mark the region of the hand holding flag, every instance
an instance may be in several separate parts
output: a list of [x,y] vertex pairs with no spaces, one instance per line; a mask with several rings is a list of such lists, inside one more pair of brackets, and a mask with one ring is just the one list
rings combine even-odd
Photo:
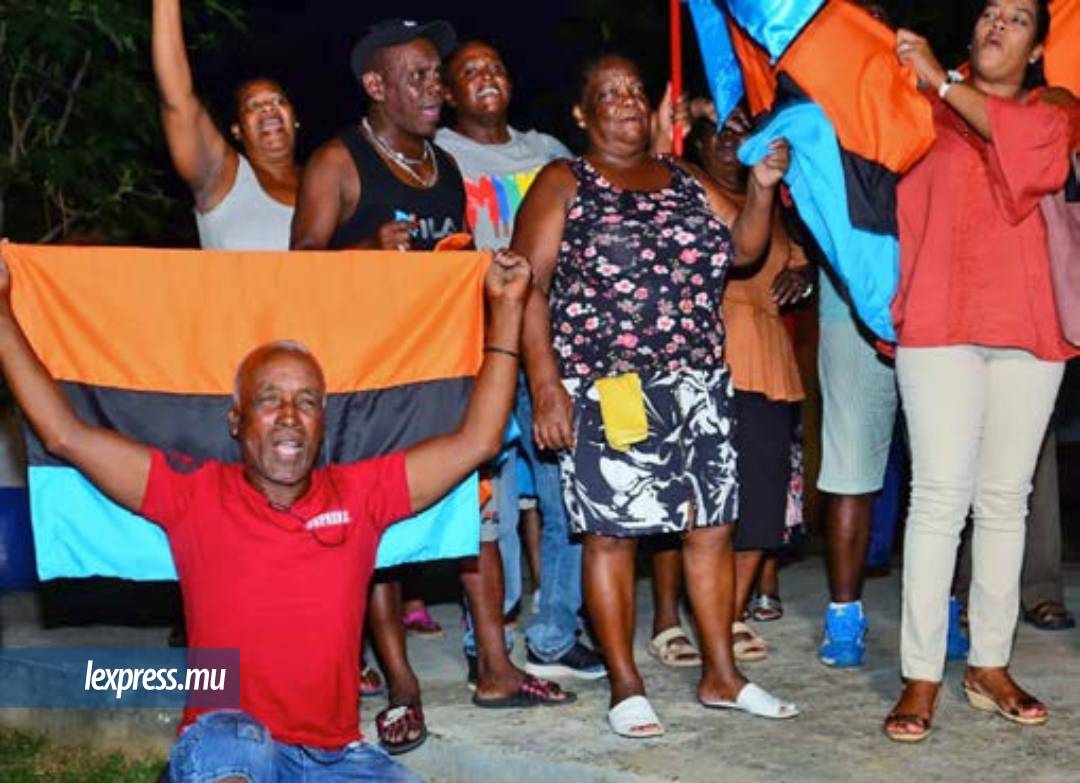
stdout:
[[790,147],[785,139],[777,139],[769,143],[770,152],[752,167],[752,177],[758,186],[765,189],[770,189],[776,187],[787,172],[790,165]]
[[926,85],[933,90],[937,91],[948,78],[946,71],[939,63],[927,40],[923,37],[909,30],[899,29],[896,35],[896,50],[899,61],[902,65],[912,67],[917,75],[920,85]]

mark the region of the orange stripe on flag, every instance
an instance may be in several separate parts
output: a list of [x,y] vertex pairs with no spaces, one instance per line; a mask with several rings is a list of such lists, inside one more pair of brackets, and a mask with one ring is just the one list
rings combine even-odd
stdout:
[[1045,49],[1045,74],[1049,85],[1067,87],[1075,96],[1080,97],[1080,0],[1053,0],[1050,5],[1051,19],[1051,26]]
[[4,244],[3,255],[13,272],[13,306],[27,336],[49,371],[58,379],[123,389],[193,394],[231,394],[236,366],[253,347],[277,339],[296,339],[308,346],[322,363],[330,393],[390,387],[410,383],[474,375],[480,365],[483,334],[483,278],[489,255],[475,252],[422,253],[370,252],[232,252],[42,246]]
[[840,144],[847,151],[883,165],[894,172],[903,173],[925,153],[935,138],[930,102],[917,92],[914,71],[899,66],[895,52],[895,33],[848,0],[829,0],[779,61],[777,69],[788,73],[811,98],[822,107],[835,127]]
[[758,45],[729,17],[728,23],[733,49],[740,63],[748,103],[751,115],[755,116],[771,109],[775,99],[777,84],[776,76],[772,69],[767,52]]

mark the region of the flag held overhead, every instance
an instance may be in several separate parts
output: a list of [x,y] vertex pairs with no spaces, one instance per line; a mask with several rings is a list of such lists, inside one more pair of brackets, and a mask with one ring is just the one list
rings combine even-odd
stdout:
[[826,2],[826,0],[727,0],[727,5],[733,18],[749,35],[763,46],[774,63],[778,61]]
[[744,96],[743,75],[729,34],[727,17],[713,0],[689,0],[689,8],[695,27],[708,82],[717,116],[721,121],[728,117]]

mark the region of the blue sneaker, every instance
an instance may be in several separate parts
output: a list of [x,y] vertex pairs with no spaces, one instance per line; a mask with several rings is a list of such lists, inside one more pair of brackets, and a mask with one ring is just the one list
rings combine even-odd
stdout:
[[962,607],[957,597],[950,597],[947,639],[946,661],[963,661],[967,659],[970,647],[970,639],[961,622],[961,615]]
[[863,615],[861,600],[838,607],[831,607],[826,610],[824,626],[824,637],[819,650],[819,658],[823,664],[836,668],[858,667],[862,665],[865,649],[865,638],[867,623]]

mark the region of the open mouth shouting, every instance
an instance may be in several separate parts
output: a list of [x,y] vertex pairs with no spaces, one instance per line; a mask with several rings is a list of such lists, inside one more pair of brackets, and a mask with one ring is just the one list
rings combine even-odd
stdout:
[[274,435],[271,440],[272,450],[276,458],[283,462],[292,462],[303,456],[306,452],[306,439],[302,433],[296,432],[282,432]]
[[421,105],[419,113],[420,119],[426,124],[434,125],[438,123],[441,113],[442,102],[438,103]]

